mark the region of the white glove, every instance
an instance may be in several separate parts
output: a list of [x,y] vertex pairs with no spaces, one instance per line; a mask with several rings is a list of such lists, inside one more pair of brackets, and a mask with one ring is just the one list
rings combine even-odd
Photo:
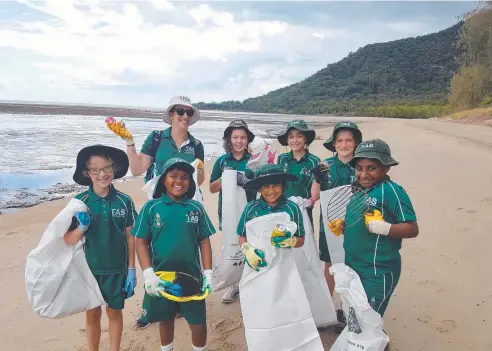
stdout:
[[368,222],[368,229],[371,233],[388,236],[389,232],[390,232],[391,224],[387,222],[380,220],[373,220]]
[[144,282],[145,290],[149,295],[154,296],[160,296],[160,292],[164,291],[164,290],[160,285],[160,280],[156,275],[152,267],[149,267],[144,270],[143,269]]
[[204,285],[210,289],[210,293],[214,292],[213,291],[213,281],[212,283],[213,277],[213,271],[212,269],[208,269],[203,271],[204,279]]

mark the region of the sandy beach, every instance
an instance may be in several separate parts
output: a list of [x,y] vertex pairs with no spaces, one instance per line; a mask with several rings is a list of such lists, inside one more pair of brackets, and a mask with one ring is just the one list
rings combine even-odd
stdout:
[[[405,240],[402,248],[403,268],[401,279],[385,315],[385,328],[391,340],[391,350],[437,350],[455,351],[472,350],[479,351],[492,350],[492,335],[489,331],[492,313],[492,287],[488,257],[492,241],[488,235],[492,226],[492,189],[489,185],[492,180],[492,128],[488,127],[435,120],[396,120],[372,118],[362,120],[361,126],[365,140],[378,137],[387,141],[400,165],[390,171],[390,176],[406,189],[414,204],[420,228],[420,236],[415,239]],[[84,313],[61,320],[42,319],[33,312],[27,301],[24,285],[25,257],[37,244],[48,224],[70,199],[62,199],[0,216],[0,316],[2,323],[0,334],[1,349],[7,351],[33,350],[40,351],[85,350]],[[212,294],[208,301],[209,351],[247,350],[243,330],[239,300],[230,305],[224,305],[220,301],[223,291]],[[130,351],[159,350],[158,325],[152,325],[144,330],[134,330],[130,327],[138,317],[143,294],[141,270],[137,268],[139,286],[134,297],[127,301],[124,312],[125,324],[122,349]],[[118,188],[133,197],[139,211],[145,201],[141,178],[127,183],[115,183]],[[174,344],[176,351],[189,351],[191,347],[188,327],[183,319],[177,319]],[[217,226],[217,196],[208,192],[208,178],[202,187],[208,213]],[[330,154],[317,139],[310,151],[322,158],[327,158]],[[326,351],[338,336],[330,331],[320,332]],[[103,320],[102,350],[108,350],[107,319]],[[332,131],[328,128],[318,130],[318,137],[324,141]],[[206,171],[209,176],[214,160],[206,163]],[[216,249],[221,236],[215,235],[212,240]],[[315,219],[320,211],[318,204],[315,210]]]

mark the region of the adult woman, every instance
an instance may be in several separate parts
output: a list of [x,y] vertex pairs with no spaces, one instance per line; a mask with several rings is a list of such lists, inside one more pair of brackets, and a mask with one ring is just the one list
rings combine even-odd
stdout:
[[[160,174],[164,163],[171,158],[178,157],[191,163],[197,158],[204,162],[204,150],[202,142],[191,135],[188,130],[190,126],[198,121],[200,117],[200,111],[192,105],[190,99],[186,96],[174,96],[171,99],[167,108],[162,117],[164,121],[172,126],[168,128],[160,131],[155,130],[148,135],[141,149],[140,153],[137,153],[134,138],[124,139],[127,145],[127,152],[130,164],[131,173],[135,176],[139,176],[147,172],[146,181]],[[198,185],[202,184],[204,180],[204,175],[203,168],[198,168]]]
[[[249,144],[254,140],[255,136],[248,128],[247,123],[242,119],[232,121],[224,131],[223,136],[223,145],[226,153],[216,159],[210,178],[210,192],[215,193],[219,192],[218,210],[219,224],[219,229],[222,230],[222,185],[221,180],[222,174],[225,168],[229,168],[239,171],[237,174],[237,185],[243,186],[248,180],[244,174],[246,170],[248,161],[250,159]],[[232,285],[225,293],[222,298],[222,303],[231,303],[236,299],[239,293],[239,285]],[[256,198],[256,192],[252,191],[246,191],[247,202],[251,201]]]

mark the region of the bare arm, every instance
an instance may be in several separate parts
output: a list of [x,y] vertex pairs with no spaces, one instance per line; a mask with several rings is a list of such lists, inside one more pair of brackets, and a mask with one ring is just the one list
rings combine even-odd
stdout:
[[389,232],[389,236],[397,238],[405,239],[408,238],[414,238],[418,236],[419,232],[419,228],[417,222],[413,221],[411,222],[405,222],[396,224],[392,224]]
[[221,189],[221,178],[219,178],[219,179],[215,181],[210,183],[209,188],[209,189],[212,194],[215,193],[219,192]]
[[131,235],[131,232],[133,228],[133,226],[128,226],[125,231],[126,233],[126,237],[128,252],[128,268],[135,268],[135,237]]
[[140,238],[136,238],[136,252],[138,259],[140,265],[142,269],[142,271],[152,266],[151,263],[149,254],[148,249],[148,241],[145,239]]
[[151,157],[145,154],[141,153],[137,153],[135,145],[130,145],[132,146],[127,146],[127,153],[129,160],[129,167],[133,176],[139,176],[143,174],[147,171],[150,166],[152,159]]
[[74,245],[81,239],[84,234],[85,233],[81,230],[77,228],[71,231],[67,231],[65,235],[63,237],[64,242],[68,245]]
[[317,183],[315,180],[312,184],[311,191],[311,197],[316,201],[318,201],[320,198],[320,183]]
[[209,238],[206,238],[200,242],[200,249],[202,260],[203,270],[212,269],[212,254],[211,243]]
[[239,245],[240,247],[245,243],[247,242],[247,238],[244,236],[239,236]]

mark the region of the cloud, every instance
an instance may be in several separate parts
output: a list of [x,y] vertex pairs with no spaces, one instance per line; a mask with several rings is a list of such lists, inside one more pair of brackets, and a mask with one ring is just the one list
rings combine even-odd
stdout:
[[[440,12],[442,16],[430,16],[431,7],[419,14],[417,4],[397,6],[393,3],[347,3],[313,2],[303,4],[287,2],[172,2],[165,0],[132,1],[76,0],[18,0],[9,2],[0,1],[0,53],[2,60],[0,75],[0,96],[5,99],[63,101],[142,105],[164,105],[170,96],[176,94],[189,94],[195,100],[213,100],[242,99],[263,94],[271,90],[302,80],[328,64],[342,58],[359,47],[370,43],[397,39],[442,29],[455,22],[450,5]],[[396,15],[401,6],[405,6],[408,10]]]

